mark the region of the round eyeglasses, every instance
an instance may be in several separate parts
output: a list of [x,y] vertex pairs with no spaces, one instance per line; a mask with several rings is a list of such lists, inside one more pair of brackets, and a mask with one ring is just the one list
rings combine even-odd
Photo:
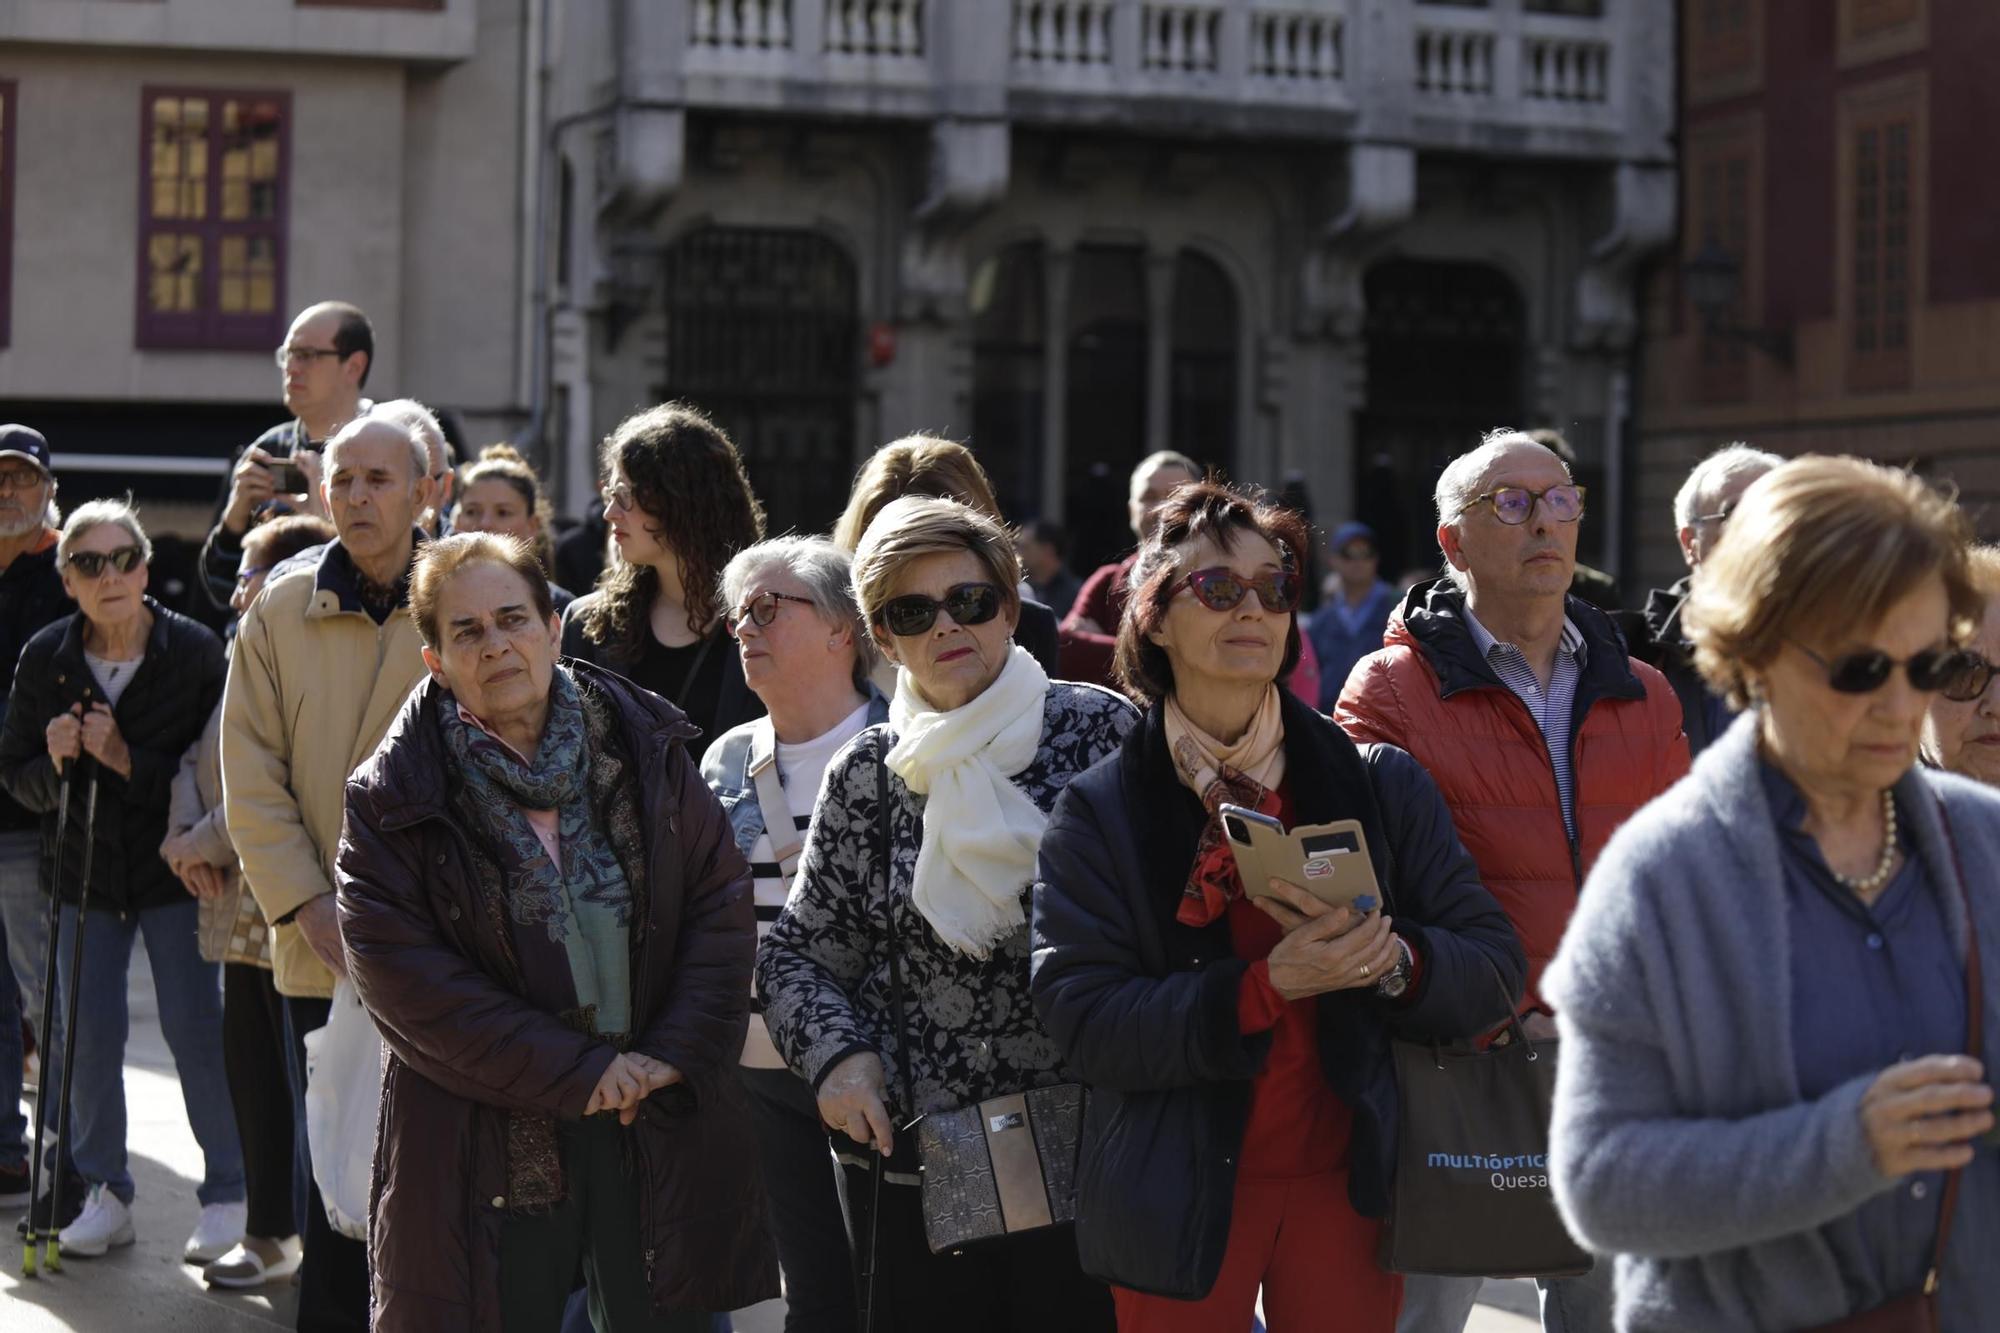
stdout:
[[1583,486],[1566,483],[1536,491],[1520,487],[1501,487],[1475,497],[1460,509],[1462,515],[1481,505],[1489,505],[1499,522],[1509,525],[1520,525],[1528,521],[1539,503],[1549,518],[1562,523],[1576,522],[1583,515],[1586,490]]

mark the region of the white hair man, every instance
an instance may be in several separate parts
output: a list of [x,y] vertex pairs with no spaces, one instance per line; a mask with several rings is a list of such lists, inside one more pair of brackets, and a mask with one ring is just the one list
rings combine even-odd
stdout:
[[[274,929],[274,976],[293,1041],[326,1023],[334,978],[346,972],[331,885],[348,776],[376,749],[413,687],[426,676],[418,630],[407,609],[408,575],[421,534],[416,522],[435,497],[425,445],[405,424],[370,414],[341,427],[324,448],[321,493],[339,537],[311,559],[277,571],[242,619],[224,697],[221,762],[227,824],[247,885]],[[309,1206],[299,1309],[359,1330],[366,1327],[369,1297],[365,1248],[332,1231],[316,1197]],[[302,1050],[294,1061],[293,1096],[303,1129]]]
[[[1063,678],[1107,685],[1113,684],[1112,661],[1119,623],[1129,592],[1127,581],[1137,550],[1118,561],[1098,567],[1084,582],[1060,627],[1060,662]],[[1154,452],[1139,462],[1130,475],[1128,490],[1128,521],[1136,541],[1142,543],[1154,528],[1157,514],[1176,487],[1203,479],[1202,469],[1193,459],[1172,450]]]
[[423,403],[411,398],[402,398],[377,403],[370,410],[370,414],[399,422],[409,429],[424,445],[427,458],[426,472],[433,484],[434,492],[432,504],[420,518],[419,525],[425,532],[434,535],[444,535],[443,515],[449,513],[455,481],[451,446],[435,413]]
[[[1335,718],[1357,743],[1388,742],[1409,751],[1429,770],[1449,805],[1457,832],[1522,940],[1529,965],[1529,1032],[1554,1033],[1535,986],[1560,941],[1588,869],[1620,823],[1680,777],[1689,763],[1676,699],[1659,672],[1631,660],[1609,615],[1569,593],[1585,496],[1559,457],[1523,432],[1502,430],[1447,466],[1436,484],[1437,538],[1448,567],[1445,578],[1413,588],[1385,633],[1385,648],[1358,662],[1340,695]],[[1400,1329],[1408,1333],[1457,1333],[1471,1313],[1480,1279],[1409,1278]],[[1610,1327],[1608,1264],[1589,1277],[1545,1284],[1544,1329],[1573,1333]]]
[[1697,754],[1725,730],[1733,714],[1724,700],[1711,691],[1694,668],[1692,650],[1681,627],[1681,610],[1690,588],[1692,574],[1720,542],[1729,516],[1749,486],[1785,461],[1780,456],[1735,442],[1712,453],[1694,467],[1674,497],[1673,512],[1679,547],[1690,573],[1667,588],[1650,591],[1643,613],[1622,613],[1618,618],[1634,657],[1659,669],[1675,690],[1683,709],[1683,726],[1692,753]]

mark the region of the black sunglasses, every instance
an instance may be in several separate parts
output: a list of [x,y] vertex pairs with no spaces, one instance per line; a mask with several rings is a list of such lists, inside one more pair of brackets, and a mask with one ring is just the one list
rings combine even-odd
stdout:
[[739,608],[725,617],[724,626],[733,637],[746,620],[760,628],[767,627],[775,620],[781,601],[810,606],[817,605],[808,598],[766,590],[753,595]]
[[125,546],[106,552],[74,552],[66,558],[65,565],[75,570],[84,577],[94,579],[100,578],[108,566],[120,574],[129,573],[141,563],[143,558],[141,550],[136,546]]
[[1958,649],[1925,649],[1900,662],[1878,649],[1847,654],[1830,661],[1794,639],[1792,644],[1826,672],[1829,686],[1838,693],[1867,694],[1882,687],[1898,665],[1904,669],[1913,688],[1923,693],[1941,693],[1952,701],[1967,702],[1981,697],[1991,680],[1995,669],[1980,654]]
[[1266,571],[1253,579],[1245,579],[1228,569],[1218,567],[1193,572],[1177,582],[1169,595],[1187,587],[1207,609],[1221,612],[1233,611],[1254,591],[1265,611],[1273,613],[1289,612],[1296,606],[1300,592],[1300,576],[1291,570]]
[[950,588],[941,600],[920,594],[910,594],[892,598],[881,609],[876,620],[897,637],[909,637],[924,634],[932,629],[940,608],[949,614],[953,622],[963,628],[988,623],[1000,613],[1001,591],[991,583],[959,583]]

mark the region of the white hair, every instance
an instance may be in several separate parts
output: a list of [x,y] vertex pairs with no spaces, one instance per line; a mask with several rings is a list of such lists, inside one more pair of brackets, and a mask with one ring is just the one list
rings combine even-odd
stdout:
[[395,433],[407,441],[413,465],[412,482],[426,478],[430,475],[430,457],[426,444],[415,429],[399,417],[371,413],[355,419],[340,429],[325,445],[323,456],[323,473],[328,479],[332,476],[336,448],[356,438],[365,431],[378,428]]
[[[1434,489],[1434,501],[1439,527],[1455,526],[1465,510],[1479,495],[1490,469],[1509,451],[1525,446],[1538,450],[1562,466],[1567,477],[1569,468],[1555,452],[1526,432],[1517,428],[1498,428],[1488,432],[1476,447],[1450,461],[1440,474]],[[1443,575],[1462,589],[1466,587],[1462,572],[1454,568],[1447,559],[1443,564]]]
[[76,543],[85,534],[99,526],[115,525],[124,529],[142,553],[142,563],[150,563],[153,553],[152,545],[138,518],[136,509],[128,499],[105,498],[89,501],[78,506],[61,529],[57,547],[57,562],[60,567],[67,568]]
[[804,584],[816,610],[831,624],[851,627],[856,653],[853,683],[865,695],[878,653],[853,593],[851,556],[844,548],[824,537],[786,535],[746,546],[730,559],[718,578],[719,601],[726,613],[736,609],[745,590],[760,572],[775,567],[786,569]]
[[1673,514],[1677,531],[1691,528],[1707,506],[1708,499],[1731,481],[1746,474],[1759,476],[1780,466],[1785,460],[1779,455],[1736,442],[1725,446],[1706,457],[1692,469],[1674,497]]
[[421,471],[424,476],[435,476],[449,466],[450,460],[447,442],[436,416],[427,406],[416,400],[405,398],[375,403],[369,415],[401,424],[413,434],[427,451]]
[[1153,471],[1165,467],[1173,467],[1185,471],[1193,481],[1200,482],[1204,475],[1200,466],[1185,454],[1172,450],[1160,450],[1148,455],[1135,466],[1129,478],[1128,487],[1129,494],[1135,497],[1141,493],[1146,479]]

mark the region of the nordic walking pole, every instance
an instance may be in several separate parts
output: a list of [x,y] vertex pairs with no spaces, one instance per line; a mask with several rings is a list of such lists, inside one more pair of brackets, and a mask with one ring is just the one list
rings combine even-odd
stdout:
[[[43,983],[43,999],[38,1048],[41,1052],[45,1073],[52,1047],[54,1014],[59,1003],[57,968],[59,959],[61,870],[64,841],[62,833],[67,827],[72,787],[72,766],[61,769],[58,803],[58,832],[49,891],[49,914]],[[40,1238],[33,1219],[41,1188],[48,1098],[45,1086],[37,1093],[30,1172],[30,1198],[23,1258],[23,1276],[38,1277],[36,1248]]]
[[[72,939],[60,1101],[58,1110],[60,1142],[69,1143],[72,1122],[71,1093],[85,931],[94,856],[94,828],[99,782],[99,764],[81,755],[78,762],[90,764],[85,791],[83,862],[76,924]],[[51,1194],[51,1228],[44,1238],[44,1265],[50,1272],[60,1272],[60,1232],[62,1171],[55,1171]]]
[[876,1280],[879,1269],[880,1217],[881,1190],[885,1171],[885,1157],[877,1144],[871,1171],[870,1238],[868,1251],[867,1270],[864,1276],[865,1304],[861,1333],[874,1333],[876,1309]]

